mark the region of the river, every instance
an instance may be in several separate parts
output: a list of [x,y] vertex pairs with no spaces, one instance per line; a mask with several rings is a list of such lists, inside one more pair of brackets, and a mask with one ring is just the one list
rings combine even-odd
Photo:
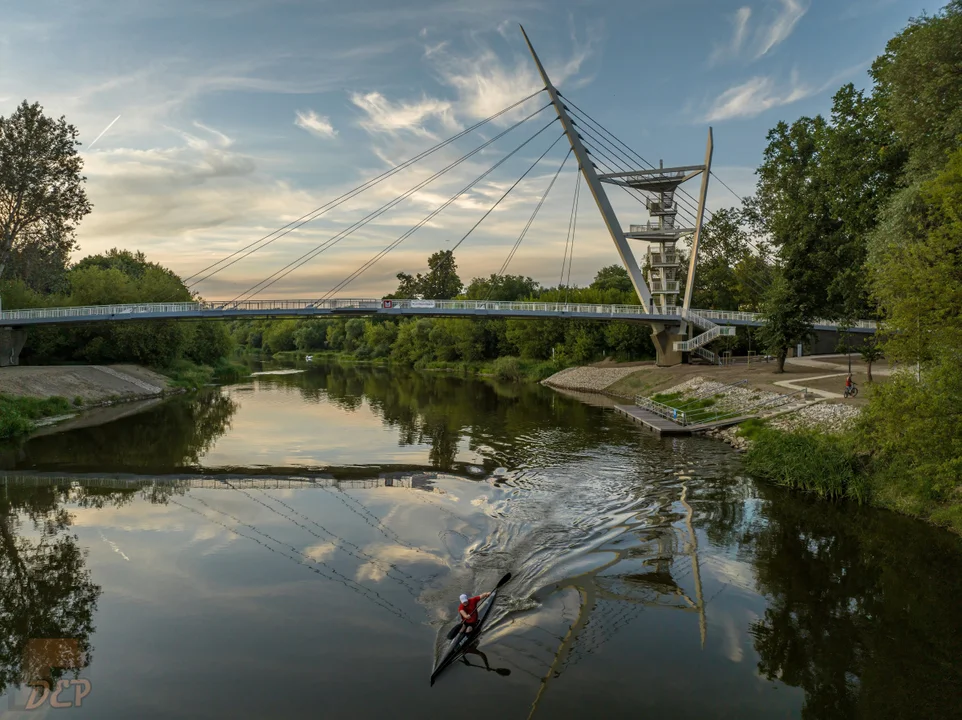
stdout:
[[[956,536],[891,513],[810,499],[755,482],[741,474],[739,455],[707,438],[656,439],[613,411],[542,388],[399,370],[333,364],[299,369],[264,368],[249,381],[159,403],[105,425],[53,432],[0,448],[0,718],[36,704],[32,716],[61,711],[20,683],[30,673],[62,689],[53,699],[79,718],[404,718],[413,717],[506,718],[962,718],[962,541]],[[512,571],[477,654],[448,669],[431,688],[427,679],[461,592],[480,593]],[[46,670],[38,658],[54,647],[67,669]]]

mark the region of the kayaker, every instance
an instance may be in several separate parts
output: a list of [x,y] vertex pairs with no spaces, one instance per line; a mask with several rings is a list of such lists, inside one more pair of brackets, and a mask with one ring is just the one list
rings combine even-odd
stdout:
[[465,633],[473,632],[474,626],[478,621],[477,606],[481,601],[490,596],[491,592],[486,592],[474,597],[469,597],[465,594],[460,595],[460,604],[458,609],[459,617],[461,618]]

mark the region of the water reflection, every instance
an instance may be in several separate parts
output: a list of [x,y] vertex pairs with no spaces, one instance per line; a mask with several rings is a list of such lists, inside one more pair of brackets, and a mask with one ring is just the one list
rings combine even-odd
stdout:
[[[0,628],[4,684],[19,682],[24,641],[40,630],[84,639],[84,662],[101,670],[89,701],[93,717],[129,717],[206,707],[212,716],[254,717],[317,714],[313,695],[324,697],[324,717],[439,716],[455,704],[463,717],[804,717],[956,717],[962,689],[962,621],[956,609],[962,578],[960,539],[892,514],[815,502],[740,478],[740,458],[722,445],[699,438],[659,441],[612,413],[533,387],[510,387],[441,375],[400,374],[372,368],[334,366],[294,375],[261,375],[248,385],[171,403],[93,434],[29,440],[0,477],[3,517]],[[486,589],[509,569],[513,574],[478,649],[428,689],[432,645],[450,625],[459,592]],[[311,696],[272,691],[291,686],[312,687]],[[209,695],[228,676],[230,691]],[[50,572],[57,582],[36,584]]]
[[[86,566],[86,552],[78,544],[78,537],[71,533],[72,516],[63,506],[68,500],[86,507],[101,508],[108,504],[121,505],[130,501],[131,494],[95,491],[75,493],[64,487],[4,487],[0,500],[0,696],[13,687],[45,680],[50,688],[67,673],[67,665],[76,672],[89,666],[92,659],[93,618],[102,589],[93,580]],[[61,645],[46,649],[46,657],[58,663],[53,669],[31,660],[30,646],[40,640],[48,640]]]
[[760,657],[758,668],[765,676],[805,690],[804,718],[888,717],[958,717],[962,712],[962,616],[958,611],[961,586],[958,538],[893,514],[812,502],[762,487],[761,492],[766,501],[764,516],[743,525],[744,542],[751,544],[758,591],[768,597],[768,607],[751,628],[754,646]]

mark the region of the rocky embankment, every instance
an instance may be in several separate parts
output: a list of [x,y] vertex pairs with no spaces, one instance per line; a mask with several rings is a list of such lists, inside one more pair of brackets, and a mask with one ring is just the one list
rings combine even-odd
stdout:
[[625,377],[639,371],[638,367],[612,368],[584,367],[574,367],[562,370],[542,381],[543,385],[554,388],[579,392],[587,392],[602,393],[609,387]]

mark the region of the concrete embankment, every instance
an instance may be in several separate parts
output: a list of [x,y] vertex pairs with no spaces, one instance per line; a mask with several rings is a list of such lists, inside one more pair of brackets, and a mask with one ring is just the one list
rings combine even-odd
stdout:
[[171,390],[170,380],[162,375],[135,365],[117,365],[109,366],[88,365],[84,366],[15,366],[0,368],[0,393],[14,396],[44,398],[60,396],[80,406],[93,406],[122,401],[138,400],[161,396]]

